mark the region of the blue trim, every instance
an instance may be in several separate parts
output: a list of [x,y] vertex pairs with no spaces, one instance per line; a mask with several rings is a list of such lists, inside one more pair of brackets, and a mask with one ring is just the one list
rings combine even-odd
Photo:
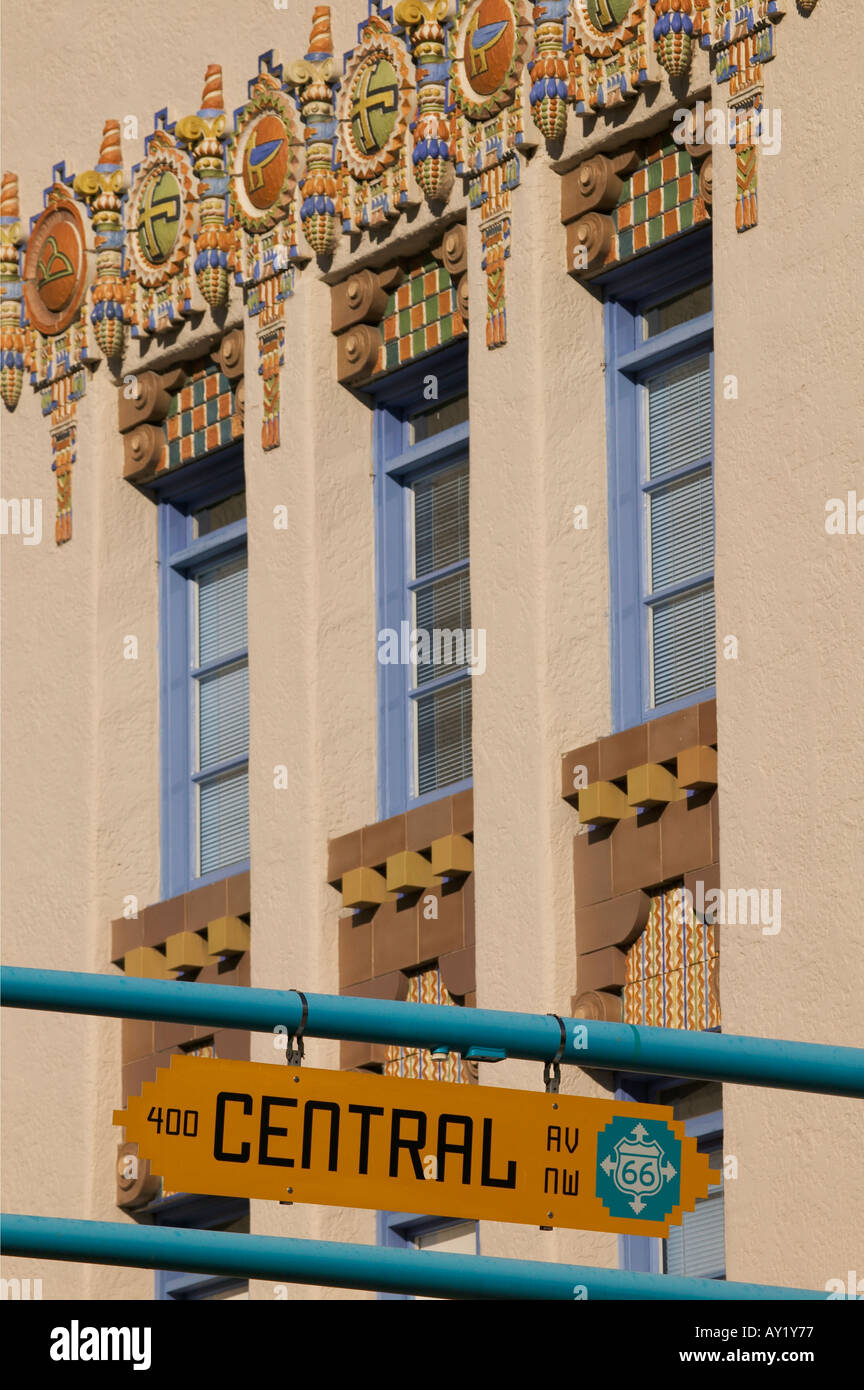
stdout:
[[[445,1218],[434,1216],[418,1216],[412,1213],[376,1211],[376,1245],[388,1248],[412,1248],[417,1237],[438,1230],[442,1231],[455,1226],[466,1224],[466,1218]],[[411,1301],[415,1295],[380,1292],[375,1296],[382,1301],[392,1300]],[[480,1255],[479,1225],[475,1222],[475,1254]]]
[[[431,408],[467,391],[467,352],[463,343],[439,356],[426,358],[370,386],[365,393],[374,406],[373,427],[375,541],[375,653],[377,669],[377,716],[378,738],[377,789],[378,816],[382,819],[469,788],[474,782],[469,778],[422,795],[414,795],[414,710],[417,697],[444,687],[460,677],[449,674],[416,689],[412,687],[410,665],[378,663],[378,633],[387,628],[400,632],[401,621],[412,619],[412,592],[421,581],[414,581],[410,571],[411,539],[410,486],[422,477],[467,457],[469,446],[469,423],[457,425],[417,444],[411,445],[409,415],[426,405]],[[423,382],[431,374],[438,378],[438,394],[433,401],[424,401]],[[447,566],[442,575],[470,568],[470,561]]]
[[[658,250],[601,278],[604,294],[610,585],[610,633],[612,728],[615,733],[714,697],[715,685],[655,706],[651,705],[649,610],[659,600],[713,581],[713,569],[704,575],[650,594],[647,579],[647,550],[644,534],[645,497],[660,483],[645,482],[642,468],[641,393],[645,372],[668,367],[709,350],[713,381],[712,312],[642,341],[642,316],[652,307],[711,279],[710,231]],[[690,465],[663,477],[662,485],[688,475]],[[694,470],[712,461],[691,465]]]
[[[156,479],[150,489],[158,502],[159,589],[160,811],[161,831],[161,896],[163,900],[249,869],[248,859],[199,876],[194,861],[196,834],[193,753],[195,675],[205,671],[193,662],[192,639],[194,631],[193,580],[203,568],[234,553],[241,554],[246,550],[247,524],[243,519],[201,538],[193,538],[193,513],[200,507],[244,489],[243,451],[235,447]],[[220,769],[208,769],[208,777]]]

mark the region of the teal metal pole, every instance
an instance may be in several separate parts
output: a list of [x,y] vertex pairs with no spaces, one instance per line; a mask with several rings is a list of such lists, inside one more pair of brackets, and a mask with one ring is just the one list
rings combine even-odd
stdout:
[[802,1289],[654,1275],[486,1256],[457,1255],[287,1238],[20,1215],[3,1215],[0,1247],[5,1255],[181,1271],[335,1287],[460,1299],[505,1299],[575,1301],[642,1300],[752,1300],[825,1301],[828,1293]]
[[[714,1033],[564,1019],[566,1040],[560,1061],[582,1066],[864,1098],[864,1049]],[[0,971],[1,1003],[13,1007],[224,1027],[268,1033],[281,1026],[292,1032],[302,1025],[302,1003],[298,992],[6,967]],[[305,1036],[447,1049],[480,1061],[511,1057],[542,1062],[554,1058],[562,1039],[558,1020],[553,1016],[309,994]]]

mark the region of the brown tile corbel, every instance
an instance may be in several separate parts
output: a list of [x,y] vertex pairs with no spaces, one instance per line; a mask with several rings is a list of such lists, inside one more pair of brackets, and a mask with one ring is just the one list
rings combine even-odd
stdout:
[[380,271],[366,269],[356,272],[331,288],[331,332],[337,336],[337,378],[343,384],[353,384],[370,376],[375,369],[383,343],[380,325],[391,291],[399,285],[404,277],[404,270],[399,265]]
[[468,280],[467,229],[465,224],[457,223],[448,228],[439,247],[432,249],[432,256],[441,263],[450,275],[453,282],[456,300],[456,308],[467,323],[469,315]]
[[637,149],[630,148],[611,156],[598,153],[562,177],[561,220],[567,228],[567,270],[576,278],[599,269],[605,261],[613,241],[614,225],[609,214],[616,205],[623,187],[623,177],[633,172],[638,167],[640,155]]
[[134,395],[128,395],[130,383],[128,379],[119,387],[118,404],[118,427],[124,438],[124,457],[123,476],[126,480],[140,482],[164,466],[167,448],[162,424],[170,408],[172,392],[176,391],[185,380],[186,374],[184,368],[175,368],[162,373],[147,371],[132,374],[134,378]]

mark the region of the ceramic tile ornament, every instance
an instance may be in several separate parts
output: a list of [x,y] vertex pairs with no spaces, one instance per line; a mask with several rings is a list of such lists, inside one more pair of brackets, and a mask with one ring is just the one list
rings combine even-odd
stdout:
[[679,146],[668,130],[610,156],[597,153],[563,177],[562,219],[567,227],[567,266],[573,276],[591,275],[614,264],[628,260],[690,230],[709,219],[711,199],[711,146]]
[[694,42],[698,42],[703,36],[710,36],[709,0],[652,0],[655,17],[653,35],[658,62],[671,77],[685,77],[689,72]]
[[369,0],[369,17],[358,26],[358,45],[345,56],[344,77],[337,104],[339,151],[345,167],[347,204],[344,210],[344,231],[359,231],[387,223],[416,202],[409,176],[408,131],[415,104],[415,86],[412,63],[404,43],[391,25],[392,10],[381,10],[381,0]]
[[648,46],[647,11],[649,0],[572,0],[573,46],[570,52],[571,74],[571,94],[577,113],[588,116],[635,98],[648,81]]
[[4,173],[0,187],[0,394],[7,409],[14,410],[19,400],[29,356],[26,333],[22,325],[22,312],[21,247],[24,241],[19,212],[18,179],[15,173]]
[[719,958],[716,928],[696,915],[680,884],[652,895],[647,926],[627,952],[625,982],[623,990],[623,1021],[630,1024],[695,1030],[719,1027],[721,1020],[717,970]]
[[146,157],[133,171],[133,182],[129,200],[127,228],[127,244],[134,287],[135,312],[132,330],[133,336],[170,333],[192,312],[192,295],[190,255],[196,220],[197,196],[189,159],[179,147],[164,111],[157,113],[155,131],[145,141]]
[[394,11],[397,24],[408,31],[416,70],[418,115],[412,125],[413,145],[412,159],[415,177],[429,202],[444,202],[448,196],[454,179],[451,144],[451,123],[448,115],[450,62],[447,53],[448,33],[445,24],[449,0],[401,0]]
[[249,102],[235,113],[235,132],[231,166],[229,205],[239,229],[237,279],[250,292],[252,287],[281,274],[299,259],[296,219],[297,186],[302,150],[302,132],[294,100],[283,90],[280,67],[272,68],[273,53],[261,56],[259,76],[249,85]]
[[[386,1045],[384,1068],[384,1075],[459,1083],[476,1081],[476,1069],[457,1053],[451,1052],[443,1057],[433,1055],[430,1050],[421,1050],[395,1045]],[[406,1001],[413,1003],[459,1006],[444,985],[439,967],[433,966],[410,978]]]
[[530,7],[521,0],[461,0],[455,31],[452,70],[454,102],[462,115],[472,122],[483,122],[516,103],[517,92],[533,38]]
[[72,472],[76,457],[77,404],[86,391],[86,367],[95,361],[87,333],[87,291],[91,273],[87,254],[85,222],[72,194],[73,176],[67,176],[62,162],[54,168],[54,181],[45,193],[45,210],[32,220],[23,266],[25,315],[31,332],[28,353],[32,385],[41,391],[42,414],[49,419],[54,470],[57,484],[57,516],[54,535],[58,546],[72,538],[71,488]]
[[774,26],[785,16],[784,0],[752,0],[744,4],[731,0],[714,0],[714,23],[712,53],[715,65],[715,80],[719,86],[728,83],[730,146],[735,151],[736,173],[735,223],[739,233],[752,229],[758,223],[758,142],[760,137],[763,106],[763,65],[774,58]]
[[533,120],[539,131],[549,142],[563,141],[567,124],[567,101],[569,89],[569,69],[566,53],[569,0],[538,0],[533,9],[535,36],[535,55],[528,67],[531,78],[530,101]]
[[456,126],[456,171],[467,178],[470,208],[479,211],[483,264],[487,280],[487,346],[496,348],[506,344],[506,292],[505,263],[511,254],[511,192],[521,182],[520,148],[526,148],[524,70],[531,53],[534,34],[530,8],[520,0],[463,0],[456,21],[453,69],[453,100],[461,117]]
[[[81,314],[88,277],[87,253],[84,221],[64,181],[58,181],[46,192],[46,208],[32,223],[24,263],[24,298],[26,313],[33,328],[44,340],[65,332]],[[40,357],[47,370],[51,355],[43,351]],[[42,379],[41,367],[37,365],[37,381]]]
[[230,278],[235,256],[235,229],[226,223],[229,180],[225,167],[225,146],[229,139],[222,87],[222,70],[220,65],[210,64],[206,70],[201,107],[197,113],[179,120],[176,129],[178,141],[188,147],[193,158],[195,175],[198,180],[199,229],[195,237],[195,274],[202,295],[213,309],[227,302]]
[[91,319],[97,343],[107,359],[114,360],[121,358],[125,346],[130,286],[124,275],[124,257],[125,235],[122,224],[123,209],[127,188],[123,170],[119,121],[107,120],[104,127],[98,162],[95,168],[75,177],[74,190],[78,198],[87,205],[92,223],[96,253],[96,279],[91,292]]
[[333,254],[341,234],[343,182],[337,147],[338,126],[334,105],[334,93],[340,87],[334,58],[329,5],[314,9],[309,50],[303,59],[289,65],[286,75],[287,84],[297,89],[306,146],[306,168],[300,191],[300,217],[305,239],[316,256],[327,256]]

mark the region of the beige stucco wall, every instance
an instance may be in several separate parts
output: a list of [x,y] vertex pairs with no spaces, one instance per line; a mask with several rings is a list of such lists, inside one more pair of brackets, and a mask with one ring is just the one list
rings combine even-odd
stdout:
[[[834,54],[829,88],[842,101],[857,86],[856,5],[819,5],[808,22],[790,13],[777,30],[778,57],[765,70],[765,104],[782,112],[782,152],[760,160],[760,226],[737,237],[728,217],[715,221],[716,472],[718,637],[738,637],[738,660],[717,658],[722,886],[782,890],[780,933],[763,935],[760,926],[721,930],[721,995],[725,1030],[809,1041],[864,1046],[864,933],[859,906],[862,863],[860,759],[864,727],[861,656],[864,651],[864,536],[827,535],[825,501],[855,488],[864,497],[861,400],[856,384],[864,342],[855,291],[859,270],[861,155],[853,124],[829,115],[816,76],[826,55]],[[816,1287],[864,1266],[861,1102],[727,1086],[724,1091],[726,1152],[738,1158],[738,1179],[727,1183],[727,1270],[730,1278]],[[734,159],[723,150],[715,159],[716,207],[729,209],[733,195]],[[722,378],[738,375],[739,399],[723,400]]]
[[[724,932],[722,995],[727,1030],[860,1044],[861,930],[854,915],[860,868],[854,767],[862,733],[860,691],[862,540],[824,535],[824,500],[863,483],[855,448],[852,303],[854,148],[829,159],[812,104],[845,63],[851,91],[851,0],[778,26],[778,59],[766,69],[766,102],[783,107],[783,152],[760,163],[760,227],[742,238],[734,232],[731,155],[715,153],[718,632],[738,635],[741,655],[718,671],[724,884],[783,888],[783,931],[772,938],[748,927]],[[478,1001],[482,1006],[567,1013],[575,984],[571,844],[576,814],[560,800],[559,755],[609,731],[608,576],[602,310],[597,297],[565,276],[559,177],[538,149],[513,196],[512,255],[507,267],[508,347],[489,353],[484,341],[485,286],[476,218],[469,212],[472,622],[487,631],[487,672],[474,681],[476,886]],[[13,417],[4,411],[4,496],[42,496],[44,541],[37,547],[4,537],[4,961],[94,971],[108,969],[108,925],[130,893],[152,903],[159,893],[155,508],[122,480],[115,386],[101,363],[79,408],[72,544],[53,546],[54,485],[48,428],[27,385]],[[327,839],[375,820],[375,703],[371,419],[367,405],[336,383],[329,290],[309,264],[286,308],[281,448],[260,449],[261,390],[254,330],[246,329],[246,470],[250,544],[251,802],[254,985],[337,990],[336,895],[325,883]],[[6,145],[2,166],[18,171],[24,219],[38,211],[55,162],[77,171],[93,167],[105,117],[138,114],[139,138],[125,146],[126,171],[141,158],[153,112],[168,103],[172,118],[197,110],[206,62],[221,61],[228,109],[241,105],[260,53],[274,46],[287,61],[306,51],[311,8],[148,5],[146,24],[109,8],[12,1],[6,8]],[[727,1150],[739,1159],[739,1178],[726,1186],[729,1277],[816,1286],[861,1264],[864,1222],[851,1103],[726,1088]],[[9,1210],[126,1221],[114,1205],[112,1108],[119,1102],[120,1024],[13,1012],[5,1014],[5,1205]],[[485,1252],[615,1266],[614,1237],[483,1224]],[[6,1276],[42,1276],[45,1297],[152,1297],[149,1272],[9,1260]],[[254,1203],[253,1231],[372,1242],[373,1213]],[[481,1068],[484,1084],[541,1088],[541,1067],[510,1062]],[[363,0],[337,0],[332,6],[336,55],[353,44]],[[431,220],[426,209],[395,227],[376,263],[413,244]],[[201,344],[219,327],[208,314],[169,350],[147,350],[148,367]],[[585,137],[573,115],[561,167],[608,138],[602,121]],[[666,94],[647,111],[640,101],[620,135],[641,134],[676,104]],[[337,1043],[310,1041],[310,1064],[338,1066]],[[370,256],[341,243],[333,274]],[[565,1090],[599,1093],[582,1073],[565,1072]],[[722,400],[724,373],[739,375],[739,401]],[[252,1042],[256,1060],[279,1060],[264,1036]],[[52,101],[34,79],[33,34]],[[123,637],[138,636],[138,661],[123,661]],[[287,765],[293,790],[274,789],[276,766]],[[290,530],[273,527],[275,506],[288,506]],[[588,530],[573,528],[574,506],[588,507]],[[706,82],[707,58],[699,54],[693,90]],[[274,1298],[274,1285],[256,1282],[253,1297]],[[816,226],[804,206],[832,210]],[[243,322],[235,290],[228,324]]]

